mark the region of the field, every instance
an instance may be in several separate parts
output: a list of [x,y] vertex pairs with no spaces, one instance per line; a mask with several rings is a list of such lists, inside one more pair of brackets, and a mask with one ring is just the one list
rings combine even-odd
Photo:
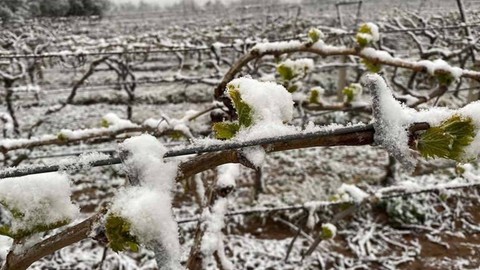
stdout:
[[[442,128],[448,120],[435,120],[448,113],[440,109],[403,127],[410,152],[397,153],[397,137],[390,138],[394,124],[379,125],[389,111],[383,107],[382,94],[367,84],[359,85],[370,72],[380,74],[402,106],[395,114],[407,108],[422,112],[434,107],[447,107],[454,112],[449,119],[471,110],[458,109],[479,100],[480,78],[478,57],[480,20],[479,2],[464,0],[464,19],[455,1],[409,1],[402,3],[369,0],[348,2],[321,1],[298,4],[257,4],[226,7],[212,5],[202,9],[144,13],[110,14],[102,18],[37,19],[6,27],[0,31],[0,112],[1,178],[34,174],[36,169],[52,165],[70,180],[73,204],[79,207],[80,213],[70,224],[36,232],[15,240],[13,253],[11,237],[0,236],[0,262],[5,262],[8,254],[19,260],[33,260],[28,269],[157,269],[159,247],[140,245],[139,250],[114,251],[106,232],[106,213],[118,194],[134,183],[140,172],[133,176],[127,154],[119,145],[126,139],[145,133],[155,136],[168,150],[165,160],[180,165],[172,190],[172,212],[178,227],[182,266],[196,269],[479,269],[480,224],[479,203],[480,170],[477,160],[450,153],[422,152],[421,138],[434,128]],[[254,134],[241,129],[222,142],[214,123],[242,118],[242,114],[224,93],[232,79],[246,76],[262,82],[277,82],[291,92],[294,103],[292,118],[285,129],[270,128],[267,122]],[[0,189],[0,231],[17,218]],[[63,235],[57,246],[44,250],[35,245],[70,229],[73,238]],[[375,36],[377,25],[379,37],[362,45],[358,32],[363,22],[371,22],[363,34]],[[211,254],[204,255],[202,237],[216,242]],[[325,237],[325,225],[331,223],[337,228],[333,238]],[[318,136],[281,142],[275,139],[306,134]],[[467,150],[479,154],[477,138],[472,136]],[[91,223],[87,232],[71,230],[85,220]],[[158,178],[170,173],[162,161],[157,170]],[[313,38],[311,28],[323,33],[319,41]],[[228,177],[236,178],[232,185],[219,186]],[[119,161],[112,165],[99,166],[102,160]],[[163,212],[171,211],[156,205],[150,208]],[[267,104],[268,96],[262,96],[261,104]],[[247,145],[251,140],[268,139]],[[239,145],[228,148],[230,141]],[[412,157],[417,163],[409,167]]]

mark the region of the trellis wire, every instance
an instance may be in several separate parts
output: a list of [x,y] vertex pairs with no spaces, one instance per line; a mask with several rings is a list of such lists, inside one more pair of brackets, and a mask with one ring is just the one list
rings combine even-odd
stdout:
[[[98,56],[119,55],[144,54],[165,53],[184,52],[207,51],[211,50],[212,46],[198,46],[200,47],[184,48],[155,49],[149,50],[134,50],[130,51],[126,50],[122,51],[96,52],[71,52],[65,53],[61,52],[57,52],[38,54],[6,54],[0,55],[0,59],[11,59],[22,58],[26,59],[39,58],[72,57]],[[456,25],[432,27],[411,28],[395,29],[379,31],[382,34],[391,34],[404,32],[417,31],[439,30],[454,29],[459,29],[467,27],[471,27],[480,26],[480,22],[475,22],[475,23]],[[346,32],[342,33],[325,33],[329,36],[337,36],[356,35],[356,32]],[[270,42],[275,42],[286,41],[301,38],[307,36],[302,34],[291,39],[287,39],[272,41]],[[230,44],[221,46],[222,49],[229,48],[235,48],[236,44]],[[255,42],[239,44],[241,45],[255,45]]]
[[[253,146],[265,145],[282,142],[289,142],[297,140],[310,139],[333,135],[340,135],[358,132],[371,131],[373,130],[373,124],[361,125],[341,128],[330,131],[322,131],[307,133],[303,133],[267,138],[256,139],[239,142],[228,142],[202,146],[198,146],[176,149],[170,149],[164,156],[165,158],[214,152],[238,149]],[[70,166],[74,166],[77,161],[72,161],[71,163],[58,165],[36,166],[28,166],[24,168],[18,167],[8,168],[0,171],[0,178],[16,177],[28,175],[59,171],[62,168],[67,168]],[[94,167],[113,165],[121,163],[121,159],[117,157],[112,157],[110,158],[96,160],[90,163],[89,166]]]
[[[400,197],[406,197],[416,195],[423,193],[427,193],[440,192],[446,190],[452,190],[465,189],[476,188],[480,187],[480,181],[475,183],[458,184],[449,186],[441,184],[436,186],[415,190],[398,192],[393,194],[381,195],[378,197],[381,199],[388,199]],[[224,216],[236,216],[240,215],[261,214],[277,212],[281,212],[303,210],[310,210],[305,204],[296,204],[296,205],[276,207],[266,207],[243,209],[227,212]],[[343,205],[344,204],[359,204],[359,202],[351,201],[345,201],[313,201],[313,203],[320,206],[317,208],[325,208]],[[177,223],[181,224],[195,222],[201,219],[199,216],[187,218],[178,219]],[[374,202],[376,200],[370,200]]]

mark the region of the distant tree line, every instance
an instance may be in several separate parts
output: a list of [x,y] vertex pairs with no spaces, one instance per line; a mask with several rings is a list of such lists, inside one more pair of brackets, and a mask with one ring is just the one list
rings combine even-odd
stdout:
[[9,21],[35,17],[54,17],[77,16],[91,16],[93,15],[102,16],[109,7],[110,5],[110,0],[0,0],[0,18],[4,23]]

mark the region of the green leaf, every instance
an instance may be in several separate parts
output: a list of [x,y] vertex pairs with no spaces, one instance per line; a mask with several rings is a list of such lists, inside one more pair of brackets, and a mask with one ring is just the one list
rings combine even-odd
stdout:
[[299,88],[297,84],[293,84],[291,85],[287,88],[287,90],[289,93],[293,93],[299,90],[297,89]]
[[[335,236],[336,232],[334,230],[335,227],[333,225],[329,224],[323,224],[322,227],[322,238],[326,240],[331,239]],[[328,226],[329,225],[331,226]]]
[[282,78],[283,80],[288,81],[292,80],[296,75],[293,70],[293,69],[283,64],[281,64],[277,67],[277,71]]
[[119,251],[130,250],[134,252],[138,251],[139,246],[137,238],[130,233],[131,225],[129,221],[122,217],[115,214],[108,214],[106,221],[106,235],[109,241],[109,246],[113,251],[117,252]]
[[356,36],[357,43],[362,47],[364,47],[368,45],[371,41],[371,38],[368,38],[372,36],[372,30],[368,24],[362,24],[359,29]]
[[214,123],[213,128],[214,131],[217,139],[230,139],[234,137],[239,130],[240,128],[239,124],[234,122],[217,122],[219,123]]
[[454,138],[452,145],[450,157],[452,159],[460,161],[464,155],[464,151],[465,147],[469,146],[476,136],[475,131],[475,127],[471,118],[462,118],[458,115],[455,115],[443,123],[442,125],[447,133],[452,135]]
[[436,157],[447,158],[449,157],[450,147],[453,141],[453,136],[449,135],[450,134],[445,133],[443,129],[439,127],[432,127],[423,133],[418,141],[417,148],[424,158],[434,158]]
[[186,137],[184,133],[178,130],[171,130],[168,134],[170,138],[172,138],[174,140],[178,140],[182,139]]
[[346,102],[348,103],[352,102],[355,96],[354,91],[351,87],[345,87],[342,91],[343,94],[346,98]]
[[454,82],[455,80],[454,76],[452,74],[448,73],[440,73],[442,74],[438,74],[435,76],[438,80],[441,85],[445,85],[447,86]]
[[231,99],[232,100],[237,112],[239,125],[241,127],[250,127],[253,123],[253,111],[251,107],[241,99],[241,97],[240,93],[237,89],[229,87],[228,91]]
[[314,104],[320,104],[319,99],[320,101],[320,95],[318,90],[314,89],[312,89],[310,93],[309,102],[309,103]]
[[8,236],[9,237],[14,238],[12,233],[10,227],[6,225],[2,225],[4,226],[0,226],[0,235]]
[[110,124],[106,119],[102,119],[101,122],[101,126],[105,128],[107,128],[111,125]]
[[373,73],[377,73],[381,71],[382,67],[382,65],[377,63],[374,63],[366,59],[362,59],[361,61],[369,71]]
[[475,137],[475,127],[471,118],[469,117],[463,118],[459,115],[455,115],[441,123],[439,127],[432,127],[421,134],[417,142],[417,150],[426,158],[444,158],[459,161],[465,161],[465,147],[469,146]]
[[309,30],[308,35],[309,38],[312,43],[315,43],[321,39],[323,35],[323,33],[319,30],[315,28],[313,28]]
[[358,44],[362,47],[364,47],[368,45],[369,44],[369,40],[368,40],[362,36],[361,35],[357,35],[356,38]]
[[366,23],[362,24],[359,28],[358,33],[361,33],[368,34],[372,35],[372,31],[368,24],[364,24]]
[[59,132],[61,133],[58,133],[57,137],[60,141],[64,142],[68,141],[69,137],[68,139],[68,136],[63,133]]
[[351,103],[357,96],[361,95],[362,91],[362,86],[356,83],[351,83],[351,84],[343,89],[342,92],[345,98],[347,103]]

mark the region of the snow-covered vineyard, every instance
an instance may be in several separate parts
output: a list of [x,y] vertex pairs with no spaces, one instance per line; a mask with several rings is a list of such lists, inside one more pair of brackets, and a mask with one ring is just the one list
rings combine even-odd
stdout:
[[[136,12],[107,12],[101,17],[25,18],[27,12],[49,10],[48,1],[11,0],[23,8],[13,9],[0,1],[0,129],[0,270],[35,269],[480,269],[480,170],[478,158],[480,151],[480,2],[471,0],[357,1],[225,1],[180,1],[176,8]],[[61,1],[64,9],[73,1]]]

